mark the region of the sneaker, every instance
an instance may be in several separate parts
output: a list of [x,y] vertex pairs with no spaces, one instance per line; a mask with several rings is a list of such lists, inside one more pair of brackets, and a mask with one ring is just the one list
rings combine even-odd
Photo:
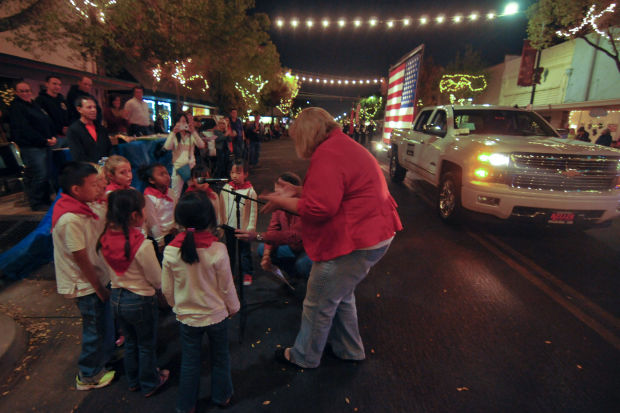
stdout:
[[252,285],[252,275],[248,274],[244,274],[243,279],[243,284],[244,286],[248,286]]
[[92,377],[86,378],[80,378],[79,372],[76,378],[76,390],[89,390],[97,388],[101,388],[107,386],[113,381],[115,374],[114,370],[107,371],[109,370],[102,369],[98,374]]

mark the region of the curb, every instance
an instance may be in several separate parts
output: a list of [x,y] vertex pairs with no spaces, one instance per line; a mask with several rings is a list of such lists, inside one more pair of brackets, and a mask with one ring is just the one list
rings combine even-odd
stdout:
[[10,375],[17,364],[20,360],[26,348],[27,340],[27,334],[24,328],[9,317],[0,313],[0,330],[3,334],[0,334],[0,384]]

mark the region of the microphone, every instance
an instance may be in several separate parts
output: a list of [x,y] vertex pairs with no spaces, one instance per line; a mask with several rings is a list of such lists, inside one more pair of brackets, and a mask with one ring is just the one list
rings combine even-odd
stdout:
[[225,178],[208,178],[200,177],[196,179],[196,180],[198,184],[211,183],[225,183],[229,182],[229,179]]

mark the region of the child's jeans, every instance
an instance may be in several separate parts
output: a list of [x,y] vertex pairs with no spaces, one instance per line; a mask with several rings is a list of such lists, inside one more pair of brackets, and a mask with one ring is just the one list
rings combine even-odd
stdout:
[[155,295],[151,296],[142,296],[121,288],[113,288],[110,299],[115,316],[118,321],[125,336],[125,343],[124,366],[130,388],[135,388],[139,386],[144,394],[148,393],[159,385],[160,379],[157,369],[156,338],[158,315],[157,299]]
[[201,351],[202,338],[205,332],[208,334],[211,368],[211,400],[217,404],[223,404],[233,395],[233,388],[231,376],[231,368],[228,337],[228,317],[219,323],[203,327],[192,327],[180,322],[180,332],[182,347],[181,372],[176,406],[177,412],[189,412],[197,402],[200,389]]
[[111,359],[114,349],[114,326],[111,308],[109,301],[104,303],[99,298],[95,292],[88,295],[76,298],[76,304],[82,316],[82,346],[81,353],[78,360],[78,366],[80,378],[87,378],[96,376]]
[[[290,275],[298,276],[307,279],[310,273],[312,265],[312,262],[305,252],[306,251],[295,252],[287,245],[279,245],[271,255],[271,260],[273,264],[280,267]],[[265,243],[260,243],[257,249],[258,256],[262,258],[264,253]]]

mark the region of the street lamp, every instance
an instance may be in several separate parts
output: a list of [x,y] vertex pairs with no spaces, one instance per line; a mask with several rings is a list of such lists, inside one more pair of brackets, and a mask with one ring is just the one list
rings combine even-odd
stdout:
[[509,2],[505,7],[504,12],[504,16],[513,15],[518,13],[519,11],[519,4],[516,2]]

